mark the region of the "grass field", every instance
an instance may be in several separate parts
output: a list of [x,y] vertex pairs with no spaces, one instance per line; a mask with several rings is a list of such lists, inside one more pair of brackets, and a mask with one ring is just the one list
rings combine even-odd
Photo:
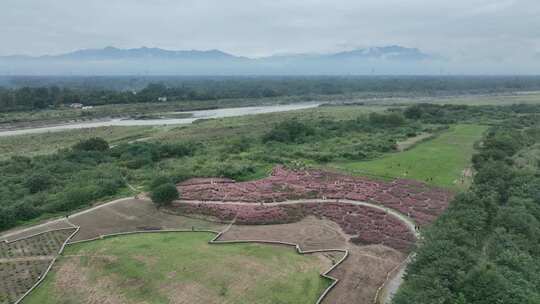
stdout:
[[420,143],[406,151],[387,155],[375,160],[354,162],[338,163],[333,166],[358,175],[372,175],[392,178],[399,177],[420,180],[434,185],[457,189],[465,189],[468,185],[466,178],[462,184],[461,179],[464,169],[468,167],[474,150],[473,146],[476,141],[480,139],[487,127],[478,125],[456,125],[433,139]]
[[79,141],[93,137],[98,137],[107,138],[110,144],[114,145],[148,137],[155,133],[163,127],[134,126],[136,127],[103,127],[87,129],[77,129],[58,132],[41,133],[13,136],[0,137],[0,160],[8,158],[12,156],[33,156],[53,153],[60,149],[69,147],[79,142]]
[[323,290],[328,286],[329,282],[320,277],[319,273],[329,265],[317,256],[304,256],[297,254],[293,248],[253,244],[213,245],[207,243],[214,235],[209,233],[169,233],[167,234],[142,234],[110,238],[103,240],[68,246],[51,273],[40,287],[33,292],[24,302],[25,304],[94,303],[142,303],[233,303],[237,304],[248,303],[314,303]]

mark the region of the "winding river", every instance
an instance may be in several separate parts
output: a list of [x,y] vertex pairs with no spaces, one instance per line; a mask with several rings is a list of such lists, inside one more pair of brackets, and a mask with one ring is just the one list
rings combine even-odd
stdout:
[[78,122],[52,126],[39,127],[0,131],[0,137],[5,136],[23,135],[27,134],[42,133],[78,129],[92,128],[110,126],[146,126],[165,125],[188,124],[192,123],[197,120],[240,116],[258,114],[280,112],[295,110],[306,109],[318,107],[320,103],[311,102],[309,103],[302,103],[283,105],[259,106],[217,109],[196,111],[184,112],[174,112],[177,113],[185,113],[193,115],[189,118],[149,119],[145,120],[131,119],[113,119],[97,121],[83,122]]

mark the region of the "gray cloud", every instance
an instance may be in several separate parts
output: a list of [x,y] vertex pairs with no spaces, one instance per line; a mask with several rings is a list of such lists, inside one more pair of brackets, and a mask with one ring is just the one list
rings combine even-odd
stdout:
[[147,0],[143,1],[123,0],[1,0],[0,5],[0,40],[2,44],[0,55],[21,54],[35,55],[64,52],[84,48],[96,48],[112,45],[123,48],[144,46],[174,49],[219,49],[243,56],[261,56],[279,53],[316,52],[321,53],[361,47],[394,44],[420,48],[462,62],[493,61],[527,65],[538,61],[536,54],[540,52],[540,7],[538,0],[352,0],[226,0]]

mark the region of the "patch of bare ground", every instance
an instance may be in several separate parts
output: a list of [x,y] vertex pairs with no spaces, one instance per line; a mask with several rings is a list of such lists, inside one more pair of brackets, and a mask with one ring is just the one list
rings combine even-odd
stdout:
[[397,143],[397,150],[401,152],[409,149],[413,147],[417,144],[434,136],[433,134],[429,133],[421,133],[415,136],[411,137],[410,137],[405,140],[398,142]]
[[350,237],[345,234],[337,223],[324,219],[319,219],[313,216],[309,216],[298,222],[286,224],[257,226],[253,225],[233,225],[227,232],[221,236],[220,240],[264,240],[284,242],[299,244],[302,250],[333,249],[337,249],[346,248]]
[[96,238],[102,235],[125,232],[148,230],[182,229],[209,230],[221,231],[226,225],[193,218],[168,214],[157,209],[151,201],[140,199],[133,199],[129,200],[125,200],[77,215],[72,216],[68,219],[74,224],[81,227],[80,231],[69,241],[78,241]]
[[133,303],[128,301],[121,295],[115,292],[114,283],[114,279],[104,276],[95,279],[90,279],[88,275],[88,268],[82,265],[78,257],[63,259],[60,263],[56,265],[56,279],[54,282],[55,293],[58,298],[62,299],[63,303],[71,303],[90,304],[122,304]]
[[387,274],[398,265],[406,258],[404,254],[394,249],[381,245],[376,245],[360,246],[352,245],[349,249],[349,257],[330,274],[339,279],[339,283],[335,287],[328,295],[323,302],[328,304],[373,303],[378,288],[385,282]]
[[473,171],[472,167],[468,167],[463,170],[459,179],[454,180],[454,184],[456,184],[464,186],[469,186],[472,182],[472,180],[474,176],[474,169]]
[[188,282],[181,283],[174,283],[168,284],[162,287],[162,293],[167,295],[170,304],[189,304],[198,303],[219,304],[221,303],[219,297],[216,297],[213,293],[209,292],[202,286],[200,284]]

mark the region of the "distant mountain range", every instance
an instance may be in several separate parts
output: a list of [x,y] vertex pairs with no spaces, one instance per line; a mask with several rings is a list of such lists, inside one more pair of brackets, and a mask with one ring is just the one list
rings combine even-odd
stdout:
[[159,59],[174,60],[181,59],[185,60],[208,59],[214,60],[217,59],[225,59],[236,58],[234,56],[218,50],[198,51],[199,50],[179,51],[174,51],[157,48],[150,48],[144,47],[132,49],[121,49],[113,47],[108,47],[101,49],[85,49],[58,55],[48,55],[36,57],[24,56],[8,56],[12,58],[45,60],[47,59],[68,60],[113,60],[136,59]]
[[131,49],[121,49],[113,47],[108,47],[101,49],[85,49],[58,55],[48,55],[35,57],[17,55],[0,57],[0,74],[20,74],[33,75],[54,74],[67,75],[71,74],[88,75],[151,74],[202,75],[237,75],[256,74],[260,75],[313,74],[367,74],[378,72],[397,74],[418,70],[419,67],[429,66],[431,62],[439,60],[436,56],[425,53],[415,48],[408,48],[394,45],[390,46],[366,48],[329,54],[302,54],[271,56],[262,58],[250,58],[237,56],[218,50],[183,50],[177,51],[146,47]]

